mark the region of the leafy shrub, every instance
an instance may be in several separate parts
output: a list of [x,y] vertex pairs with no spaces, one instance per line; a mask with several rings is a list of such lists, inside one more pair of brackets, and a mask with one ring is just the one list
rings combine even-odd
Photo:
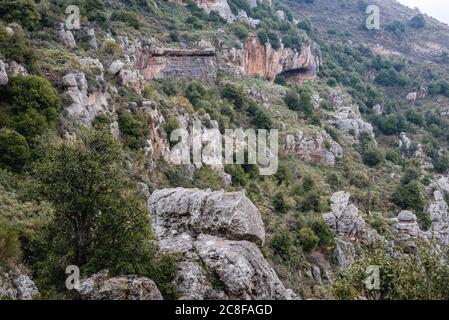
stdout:
[[424,28],[426,24],[425,19],[423,14],[419,14],[415,16],[410,20],[410,26],[416,29],[420,29]]
[[244,186],[248,183],[248,179],[242,166],[240,165],[234,164],[232,165],[226,165],[225,168],[225,172],[231,175],[232,177],[232,184],[235,186]]
[[7,59],[14,60],[20,63],[26,64],[30,70],[34,68],[35,56],[27,41],[25,39],[22,32],[18,30],[12,35],[8,34],[4,26],[0,21],[0,55],[2,55]]
[[8,168],[12,169],[17,170],[23,167],[29,160],[31,155],[30,150],[28,144],[26,140],[23,136],[18,133],[14,131],[9,129],[4,128],[0,130],[0,167]]
[[137,15],[133,12],[121,10],[114,10],[111,16],[111,20],[114,21],[120,21],[125,23],[137,30],[140,28],[140,23]]
[[303,227],[299,232],[299,242],[303,248],[305,252],[313,250],[317,247],[319,243],[319,239],[314,233],[312,229],[308,227]]
[[38,28],[40,17],[36,4],[33,0],[2,0],[0,3],[0,19],[8,23],[14,22],[18,23],[24,27],[31,30]]
[[243,42],[247,39],[248,36],[250,31],[250,27],[245,23],[240,22],[238,23],[233,24],[232,29],[232,30],[237,37]]
[[284,101],[289,109],[296,111],[300,111],[300,97],[298,93],[293,90],[289,90],[285,95],[284,97]]
[[54,124],[57,119],[57,115],[61,106],[61,101],[49,81],[41,77],[33,75],[29,75],[27,76],[18,76],[12,79],[7,89],[13,104],[17,112],[24,112],[30,109],[34,109],[44,116],[50,124]]
[[279,49],[281,47],[281,43],[277,33],[273,31],[268,31],[268,38],[272,48],[275,49]]
[[124,137],[126,144],[132,149],[137,149],[141,148],[145,145],[146,141],[146,137],[148,130],[145,117],[142,112],[134,115],[129,112],[124,112],[119,115],[118,124],[119,122],[119,127]]
[[280,213],[285,213],[288,211],[289,207],[287,201],[282,192],[277,192],[274,196],[272,202],[273,200],[273,205],[275,210]]

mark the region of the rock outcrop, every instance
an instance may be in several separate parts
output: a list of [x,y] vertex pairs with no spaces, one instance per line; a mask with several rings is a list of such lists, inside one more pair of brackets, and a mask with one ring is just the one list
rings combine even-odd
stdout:
[[39,293],[34,283],[30,278],[30,277],[16,270],[11,270],[8,272],[3,272],[0,265],[0,300],[4,299],[19,300],[31,300]]
[[196,236],[203,233],[213,235],[220,236],[227,239],[238,240],[248,240],[263,246],[265,238],[265,233],[260,213],[253,203],[241,192],[226,193],[222,191],[211,192],[210,190],[188,189],[176,188],[178,189],[165,189],[155,191],[151,196],[149,202],[150,208],[153,215],[155,230],[158,235],[161,239],[165,239],[170,236],[175,232],[180,234],[186,232]]
[[143,48],[138,54],[135,65],[136,69],[140,71],[145,80],[150,80],[172,78],[190,80],[194,79],[208,82],[214,80],[216,76],[216,54],[214,49],[201,49],[203,50],[189,49],[155,48]]
[[382,236],[379,235],[376,230],[371,228],[358,213],[358,208],[349,202],[350,194],[344,191],[340,191],[333,194],[331,198],[331,212],[324,214],[323,217],[325,221],[336,234],[335,240],[336,246],[334,256],[336,262],[339,267],[345,270],[349,269],[357,257],[361,254],[359,251],[359,246],[375,247],[382,243],[389,245]]
[[278,49],[274,49],[268,41],[265,45],[262,45],[256,35],[250,35],[247,40],[244,47],[243,68],[245,75],[257,75],[272,81],[276,76],[281,74],[291,81],[300,81],[314,79],[317,74],[321,63],[321,59],[318,47],[307,38],[303,43],[300,52],[289,48],[282,47]]
[[162,295],[153,281],[148,278],[135,275],[131,275],[111,277],[109,274],[108,270],[103,270],[80,282],[79,294],[83,300],[162,300]]
[[335,113],[333,113],[331,121],[347,139],[351,140],[358,139],[361,133],[366,133],[374,138],[373,128],[371,124],[363,120],[360,113],[358,106],[353,103],[350,97],[346,96],[341,92],[335,90],[330,92],[330,98],[334,106]]
[[[83,71],[74,71],[63,77],[63,83],[66,88],[66,93],[72,98],[72,104],[65,109],[67,116],[75,120],[79,124],[90,126],[95,117],[99,114],[109,112],[108,107],[108,100],[110,96],[106,89],[100,85],[104,82],[103,69],[103,65],[97,59],[83,58],[78,61],[82,67]],[[89,87],[89,84],[86,78],[86,72],[95,73],[96,87]]]
[[394,223],[393,228],[393,232],[395,236],[395,242],[401,245],[411,248],[415,248],[417,239],[423,236],[418,223],[415,215],[411,212],[407,210],[403,210],[398,214],[397,218],[392,219]]
[[2,86],[8,84],[9,80],[6,70],[6,66],[4,62],[1,59],[0,62],[0,86]]
[[291,290],[287,290],[263,256],[258,247],[264,243],[265,233],[260,213],[251,201],[241,192],[226,193],[222,191],[177,188],[154,191],[149,200],[149,210],[153,220],[153,225],[160,242],[160,248],[164,251],[181,253],[183,258],[178,270],[176,284],[182,299],[291,299],[296,297]]
[[334,166],[337,158],[338,159],[342,158],[343,154],[343,150],[339,144],[333,140],[327,132],[324,130],[314,134],[307,134],[302,131],[298,131],[295,135],[287,135],[284,146],[287,151],[297,154],[302,159],[309,162],[322,164],[328,166]]
[[430,217],[432,222],[432,231],[436,241],[440,244],[445,245],[449,245],[449,217],[448,206],[444,198],[444,194],[439,190],[435,190],[433,196],[434,194],[434,200],[430,204],[426,210]]

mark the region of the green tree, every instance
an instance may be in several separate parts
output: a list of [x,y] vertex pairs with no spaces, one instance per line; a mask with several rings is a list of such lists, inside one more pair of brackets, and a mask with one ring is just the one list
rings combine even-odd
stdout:
[[75,141],[55,141],[44,148],[43,156],[36,164],[33,172],[38,184],[38,193],[53,205],[55,211],[53,219],[44,231],[41,242],[35,240],[40,248],[35,250],[38,257],[34,257],[40,280],[44,279],[51,284],[63,284],[64,271],[67,265],[74,264],[82,268],[83,272],[89,274],[108,268],[112,273],[151,275],[156,275],[162,270],[156,270],[155,249],[150,242],[151,237],[149,216],[135,185],[130,181],[124,171],[124,158],[120,147],[108,130],[85,130],[80,133]]
[[36,4],[33,0],[2,0],[0,3],[0,19],[9,23],[14,22],[18,23],[24,27],[28,29],[35,29],[38,25],[40,18]]
[[0,130],[0,167],[17,170],[23,167],[29,160],[31,155],[29,147],[27,142],[25,138],[14,130],[4,128]]

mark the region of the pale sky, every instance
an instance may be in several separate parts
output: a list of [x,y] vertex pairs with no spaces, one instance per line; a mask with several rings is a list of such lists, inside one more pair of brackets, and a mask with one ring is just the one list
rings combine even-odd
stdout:
[[398,0],[399,2],[412,8],[418,7],[422,12],[439,20],[449,25],[449,0]]

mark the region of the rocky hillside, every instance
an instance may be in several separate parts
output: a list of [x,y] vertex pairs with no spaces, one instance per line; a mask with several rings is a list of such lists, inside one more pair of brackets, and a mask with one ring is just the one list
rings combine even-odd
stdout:
[[[449,191],[449,26],[391,0],[270,0],[162,0],[146,1],[124,0],[5,0],[0,3],[0,299],[436,299],[448,299]],[[250,163],[247,150],[245,164],[225,164],[222,152],[216,152],[217,162],[205,155],[195,162],[194,148],[213,148],[214,134],[236,129],[278,129],[278,146],[266,145],[262,153],[268,161],[278,160],[274,174],[264,175],[264,163]],[[366,7],[375,4],[380,8],[380,29],[366,30]],[[379,267],[380,287],[365,287],[368,268]],[[179,147],[179,136],[197,129],[203,141],[186,138],[188,149]],[[80,26],[73,28],[73,14],[79,10]]]

